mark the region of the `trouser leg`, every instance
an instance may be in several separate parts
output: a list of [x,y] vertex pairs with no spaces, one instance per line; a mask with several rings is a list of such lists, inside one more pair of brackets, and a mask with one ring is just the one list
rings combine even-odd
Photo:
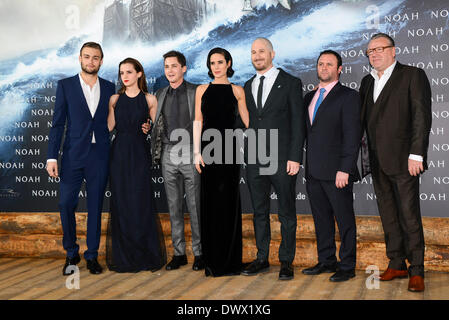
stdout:
[[85,173],[87,197],[88,220],[87,221],[87,239],[86,237],[87,250],[84,254],[85,259],[92,259],[97,258],[101,235],[101,219],[104,195],[108,177],[108,160],[100,160],[100,156],[98,153],[96,145],[93,145],[90,150],[89,155],[88,166],[84,169]]
[[171,161],[169,152],[170,148],[164,145],[161,164],[162,168],[162,172],[170,217],[172,242],[174,250],[174,255],[183,255],[186,253],[185,248],[186,248],[184,230],[184,216],[182,208],[184,191],[182,181],[182,176],[178,169],[178,166]]
[[247,180],[254,212],[253,217],[254,228],[257,250],[257,260],[268,260],[269,254],[269,249],[271,237],[270,218],[269,214],[270,208],[270,197],[271,185],[269,176],[259,175],[259,167],[256,165],[247,165]]
[[67,253],[67,257],[72,258],[79,254],[79,245],[77,244],[75,211],[79,200],[79,194],[84,176],[83,168],[75,169],[69,168],[63,164],[61,169],[60,180],[60,197],[59,201],[60,215],[63,232],[63,246]]
[[309,198],[312,214],[314,221],[317,244],[318,262],[327,265],[331,265],[336,264],[337,260],[335,253],[336,253],[335,238],[335,223],[333,211],[328,197],[325,190],[321,184],[321,182],[308,176],[307,180],[306,187]]
[[270,176],[270,180],[274,187],[278,198],[278,216],[281,226],[281,234],[282,240],[279,249],[279,260],[283,262],[293,262],[296,250],[296,237],[297,219],[295,203],[296,193],[295,191],[297,175],[292,176],[288,175],[286,169],[287,165],[287,161],[279,161],[278,171],[275,174]]

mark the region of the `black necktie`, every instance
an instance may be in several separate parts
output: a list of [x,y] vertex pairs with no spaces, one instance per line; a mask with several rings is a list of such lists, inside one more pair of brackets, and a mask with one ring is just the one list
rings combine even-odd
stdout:
[[261,76],[258,88],[257,97],[257,107],[261,112],[262,107],[262,103],[263,85],[263,80],[266,78],[263,76]]
[[170,113],[168,136],[170,140],[170,136],[173,130],[180,128],[180,114],[179,109],[178,98],[177,94],[178,90],[174,89],[172,89],[172,103]]

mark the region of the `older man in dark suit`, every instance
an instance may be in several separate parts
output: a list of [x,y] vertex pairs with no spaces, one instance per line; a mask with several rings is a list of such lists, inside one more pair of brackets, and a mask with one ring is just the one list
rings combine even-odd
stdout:
[[[380,276],[380,280],[386,281],[409,276],[409,291],[419,292],[424,290],[424,239],[419,200],[419,176],[427,167],[426,161],[431,125],[431,91],[429,82],[425,73],[422,69],[401,64],[395,60],[395,44],[393,39],[386,34],[381,33],[372,36],[366,52],[373,70],[370,75],[365,76],[361,83],[360,92],[362,99],[362,119],[368,138],[369,160],[370,168],[366,166],[368,162],[362,160],[364,176],[371,170],[380,215],[385,235],[386,249],[387,255],[390,260],[387,270]],[[407,272],[406,258],[410,264]]]

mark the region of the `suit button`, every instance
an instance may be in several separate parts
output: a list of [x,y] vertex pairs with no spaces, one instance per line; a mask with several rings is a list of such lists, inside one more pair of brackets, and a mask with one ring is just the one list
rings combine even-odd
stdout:
[[262,120],[261,116],[260,118],[259,116],[258,120]]

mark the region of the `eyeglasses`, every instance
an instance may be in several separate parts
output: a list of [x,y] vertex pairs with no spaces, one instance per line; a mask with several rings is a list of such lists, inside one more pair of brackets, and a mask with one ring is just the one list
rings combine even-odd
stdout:
[[367,49],[366,52],[366,56],[368,57],[374,53],[374,52],[379,53],[381,53],[385,50],[383,49],[394,47],[390,45],[391,46],[375,47],[377,48]]

